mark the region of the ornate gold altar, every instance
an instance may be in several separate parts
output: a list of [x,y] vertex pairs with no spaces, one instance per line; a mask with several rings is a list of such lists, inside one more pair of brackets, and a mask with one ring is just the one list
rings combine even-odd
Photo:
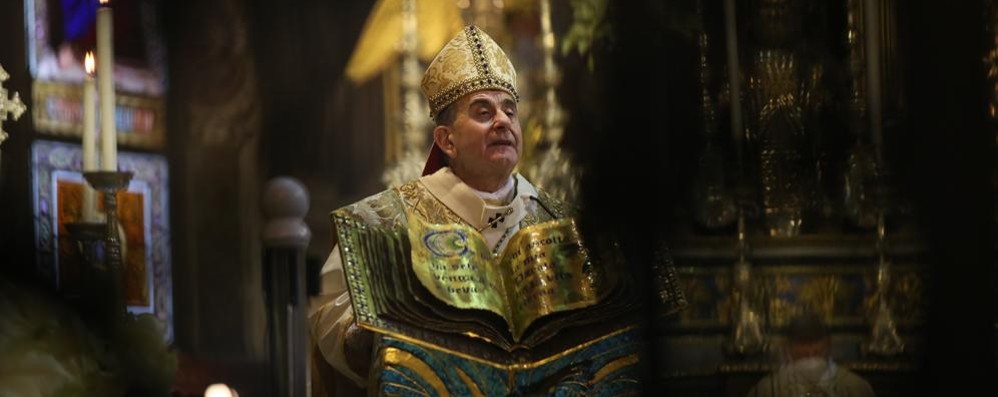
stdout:
[[832,332],[832,356],[841,364],[869,378],[879,394],[913,373],[922,342],[918,327],[924,323],[926,310],[925,245],[913,221],[910,205],[898,196],[892,176],[892,159],[885,148],[899,143],[898,120],[904,116],[903,68],[899,61],[904,35],[899,2],[891,0],[865,1],[852,0],[817,4],[796,0],[760,0],[744,2],[697,2],[691,35],[700,56],[696,66],[700,99],[701,129],[689,210],[683,211],[672,233],[680,282],[690,305],[673,320],[661,320],[658,350],[678,359],[665,361],[663,386],[671,390],[703,390],[738,395],[781,362],[787,325],[793,316],[811,312],[823,318]]

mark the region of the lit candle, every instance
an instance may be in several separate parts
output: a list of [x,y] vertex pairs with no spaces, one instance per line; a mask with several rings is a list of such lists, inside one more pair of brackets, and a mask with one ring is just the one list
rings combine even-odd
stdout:
[[99,67],[97,76],[100,99],[101,130],[101,169],[105,171],[117,171],[117,141],[115,121],[115,101],[113,69],[114,65],[113,40],[113,13],[107,0],[100,0],[101,5],[97,12],[97,66]]
[[[85,66],[86,74],[83,87],[83,134],[82,138],[83,158],[83,172],[97,171],[96,134],[96,123],[95,102],[96,92],[94,78],[94,53],[87,51],[85,58]],[[96,192],[88,183],[84,182],[83,199],[83,222],[97,222],[96,197]]]

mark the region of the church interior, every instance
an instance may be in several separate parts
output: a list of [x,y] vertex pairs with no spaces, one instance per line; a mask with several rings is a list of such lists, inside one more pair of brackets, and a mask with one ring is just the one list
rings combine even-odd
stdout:
[[[516,172],[576,208],[582,235],[619,242],[627,272],[637,280],[635,311],[642,331],[642,394],[670,396],[746,396],[758,381],[784,363],[792,318],[807,312],[821,318],[830,336],[829,357],[867,381],[877,396],[998,394],[998,233],[998,2],[917,0],[676,0],[662,1],[556,0],[197,0],[4,0],[0,10],[0,396],[333,396],[359,392],[321,374],[329,369],[307,331],[306,317],[322,286],[321,270],[337,241],[329,212],[420,177],[435,129],[419,81],[439,50],[468,24],[478,26],[499,44],[515,66],[522,145]],[[662,257],[671,265],[667,271],[648,265]]]

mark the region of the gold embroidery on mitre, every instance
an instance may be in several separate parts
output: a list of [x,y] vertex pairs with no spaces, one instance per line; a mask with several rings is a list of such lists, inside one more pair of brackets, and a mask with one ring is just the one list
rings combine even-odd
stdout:
[[493,39],[474,25],[469,25],[444,46],[428,67],[421,83],[423,93],[430,105],[431,110],[430,114],[431,118],[462,96],[472,92],[490,89],[500,90],[508,93],[519,102],[518,92],[515,86],[516,74],[512,64],[504,52]]

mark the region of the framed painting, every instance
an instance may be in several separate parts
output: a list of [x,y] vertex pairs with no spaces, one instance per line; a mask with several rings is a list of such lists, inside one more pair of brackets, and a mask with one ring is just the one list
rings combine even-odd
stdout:
[[[31,113],[39,133],[61,136],[80,136],[82,132],[82,84],[84,77],[83,59],[85,52],[95,50],[95,24],[98,0],[25,0],[28,45],[30,68],[34,81]],[[157,2],[150,0],[111,0],[114,13],[115,92],[115,120],[119,144],[130,147],[157,149],[164,147],[165,106],[163,96],[165,89],[165,51],[159,34]]]
[[[133,313],[152,313],[167,325],[168,338],[172,339],[172,293],[168,207],[168,170],[165,158],[157,154],[119,152],[118,158],[120,170],[134,172],[134,177],[127,189],[118,194],[118,214],[124,232],[122,278],[124,296],[128,310]],[[82,151],[79,145],[39,140],[32,145],[34,208],[36,227],[37,263],[39,273],[67,295],[72,295],[80,289],[83,261],[65,225],[81,218],[84,181],[81,173]]]

